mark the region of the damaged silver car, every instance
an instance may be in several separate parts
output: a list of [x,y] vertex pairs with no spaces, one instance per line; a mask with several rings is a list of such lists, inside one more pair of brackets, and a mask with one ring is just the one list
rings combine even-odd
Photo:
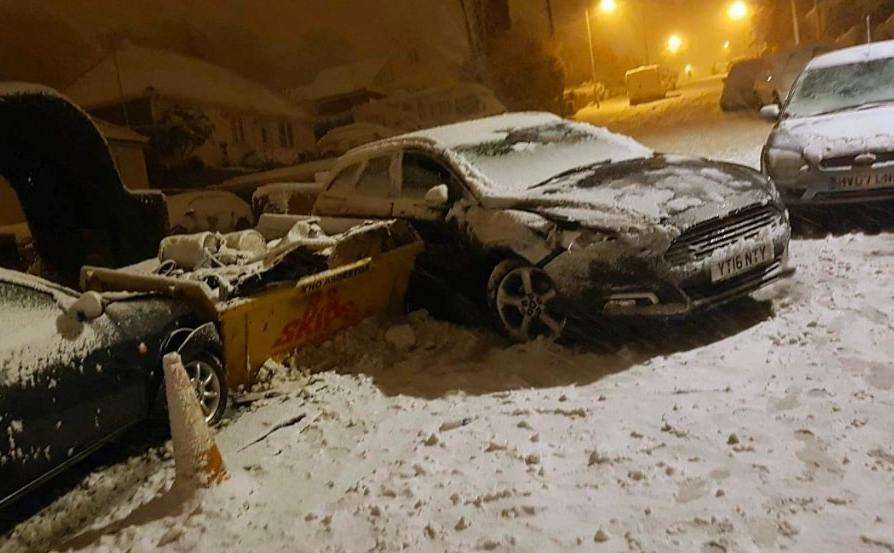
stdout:
[[486,305],[502,332],[517,341],[559,337],[572,318],[663,317],[683,315],[746,295],[789,274],[787,256],[790,231],[788,217],[771,183],[757,172],[744,166],[656,154],[635,141],[589,125],[565,121],[551,114],[524,113],[504,115],[417,132],[356,149],[341,157],[325,180],[314,210],[317,215],[361,219],[401,218],[410,220],[426,242],[426,251],[417,261],[417,277],[410,292],[426,299],[428,309],[456,309],[468,304]]

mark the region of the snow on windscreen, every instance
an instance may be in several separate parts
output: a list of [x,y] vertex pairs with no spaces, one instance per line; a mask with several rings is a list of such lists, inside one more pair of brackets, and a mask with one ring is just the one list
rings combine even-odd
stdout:
[[888,57],[838,65],[821,65],[809,68],[799,80],[785,114],[795,118],[813,116],[856,108],[860,106],[894,102],[894,58]]
[[504,115],[427,131],[424,135],[437,141],[441,146],[452,150],[486,177],[490,182],[484,184],[496,188],[485,192],[520,192],[570,170],[595,164],[651,157],[652,151],[633,140],[590,125],[569,122],[552,115],[527,113]]

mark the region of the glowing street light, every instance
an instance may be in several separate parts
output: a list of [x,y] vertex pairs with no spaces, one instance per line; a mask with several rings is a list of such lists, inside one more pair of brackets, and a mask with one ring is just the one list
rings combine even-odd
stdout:
[[730,4],[727,10],[727,14],[730,19],[734,21],[740,21],[749,16],[749,8],[747,3],[743,0],[736,0]]
[[616,12],[618,7],[616,0],[601,0],[599,4],[599,11],[604,14],[610,14]]
[[667,43],[667,49],[670,54],[675,55],[680,52],[683,46],[683,40],[678,34],[673,34],[668,38]]
[[730,50],[731,46],[731,42],[729,40],[725,40],[723,44],[723,49],[726,50]]

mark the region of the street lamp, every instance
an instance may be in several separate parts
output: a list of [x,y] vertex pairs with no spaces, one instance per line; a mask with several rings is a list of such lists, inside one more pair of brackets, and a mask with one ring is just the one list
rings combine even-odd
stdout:
[[599,4],[599,11],[604,14],[609,14],[614,13],[617,9],[617,4],[616,0],[601,0]]
[[674,55],[678,54],[681,50],[683,46],[683,40],[678,34],[673,34],[668,38],[667,43],[667,49],[670,54]]
[[[585,10],[585,16],[589,49],[591,69],[591,78],[594,86],[596,82],[596,72],[595,55],[591,19],[590,7],[588,5]],[[598,7],[598,11],[605,15],[609,15],[617,11],[618,6],[616,0],[600,0]]]
[[748,17],[749,13],[749,8],[747,3],[743,0],[736,0],[730,4],[727,10],[727,14],[730,19],[734,21],[741,21]]

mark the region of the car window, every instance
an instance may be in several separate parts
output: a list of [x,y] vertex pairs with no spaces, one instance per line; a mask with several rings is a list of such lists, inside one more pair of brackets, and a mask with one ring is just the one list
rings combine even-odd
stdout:
[[861,62],[830,66],[823,66],[807,69],[801,76],[795,86],[786,109],[786,117],[805,117],[848,110],[869,104],[894,102],[894,58],[883,58]]
[[345,194],[350,194],[353,190],[361,164],[357,163],[349,166],[342,169],[333,180],[329,188],[330,192]]
[[403,155],[401,197],[411,199],[423,199],[428,191],[441,184],[450,184],[451,178],[449,171],[440,163],[428,156],[411,153],[407,153]]
[[380,197],[384,198],[391,197],[393,192],[391,177],[392,156],[385,156],[383,157],[373,158],[368,161],[358,182],[356,189],[358,194],[369,197]]

